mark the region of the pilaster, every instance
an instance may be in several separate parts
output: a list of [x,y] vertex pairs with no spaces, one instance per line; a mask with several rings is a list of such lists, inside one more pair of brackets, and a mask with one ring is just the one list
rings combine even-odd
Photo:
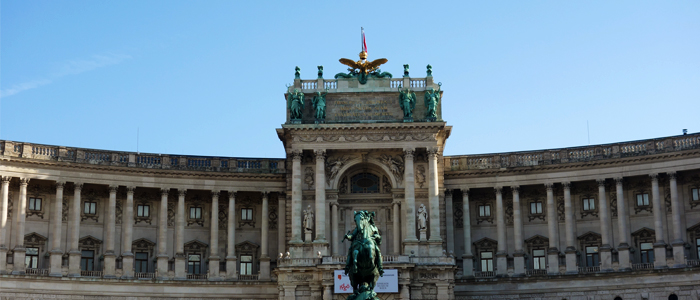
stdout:
[[30,180],[29,178],[20,178],[20,190],[18,202],[18,208],[15,214],[15,223],[14,230],[15,244],[13,258],[14,261],[12,275],[24,275],[26,270],[25,263],[26,248],[24,247],[25,225],[27,207],[27,187]]
[[6,176],[2,176],[0,179],[2,188],[1,192],[0,205],[0,275],[7,274],[7,263],[6,259],[8,250],[7,233],[7,226],[8,222],[7,218],[9,193],[9,184],[12,177]]
[[54,205],[52,209],[51,220],[50,219],[52,233],[50,237],[51,242],[50,259],[50,271],[49,276],[54,277],[62,277],[62,272],[61,268],[62,262],[62,256],[63,252],[61,248],[62,230],[62,211],[63,193],[66,182],[58,181],[55,183],[56,191],[56,196],[54,200]]
[[126,203],[123,211],[122,230],[122,267],[123,273],[121,277],[123,279],[133,279],[134,275],[134,255],[132,252],[132,238],[134,217],[133,216],[134,197],[135,187],[133,186],[127,186],[127,194]]
[[74,194],[70,209],[69,210],[70,217],[69,226],[70,230],[69,243],[69,266],[68,277],[81,277],[80,267],[81,253],[79,247],[80,216],[81,192],[84,183],[75,182],[74,185]]

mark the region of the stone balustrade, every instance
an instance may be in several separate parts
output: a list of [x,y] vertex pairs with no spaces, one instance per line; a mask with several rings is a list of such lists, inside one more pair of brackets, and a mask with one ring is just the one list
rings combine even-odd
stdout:
[[476,155],[446,156],[443,161],[447,170],[455,171],[525,167],[593,161],[659,154],[694,149],[700,149],[700,133],[671,137],[601,145],[596,145],[571,148],[551,149],[538,151],[516,152]]
[[0,156],[17,157],[30,159],[112,166],[155,169],[205,171],[210,172],[247,173],[285,173],[285,159],[218,157],[192,156],[141,153],[99,150],[46,145],[0,140]]
[[410,257],[410,263],[418,265],[455,265],[456,263],[454,257],[450,257],[446,256],[442,257],[428,256],[422,257],[424,256],[414,256]]

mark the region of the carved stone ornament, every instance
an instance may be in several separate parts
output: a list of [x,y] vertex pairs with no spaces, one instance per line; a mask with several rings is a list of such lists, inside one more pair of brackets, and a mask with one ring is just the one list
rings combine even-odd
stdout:
[[348,186],[347,177],[343,177],[340,182],[338,191],[339,191],[340,194],[347,194],[348,192]]
[[269,208],[268,218],[269,230],[273,230],[277,229],[278,224],[278,217],[277,206],[276,204],[274,205],[270,205]]
[[29,210],[29,203],[27,203],[26,208],[26,215],[27,217],[35,215],[43,219],[45,210],[44,208],[48,203],[48,197],[43,196],[50,192],[47,186],[43,186],[38,184],[35,184],[27,188],[27,201],[29,201],[29,198],[39,198],[42,203],[39,210]]
[[341,157],[328,158],[325,164],[327,181],[330,181],[334,179],[338,174],[338,173],[341,169],[350,159],[349,157],[345,157],[341,156]]
[[463,216],[464,214],[461,205],[463,204],[461,203],[455,203],[454,207],[454,211],[453,216],[454,214],[454,219],[455,229],[459,229],[463,228]]
[[417,215],[417,225],[419,230],[426,230],[427,226],[427,221],[428,217],[427,210],[424,204],[420,204]]
[[123,218],[123,209],[122,200],[117,199],[116,201],[115,212],[115,223],[118,224],[122,224]]
[[169,201],[167,204],[167,225],[171,227],[175,225],[176,209],[176,203],[172,202],[174,201]]
[[426,180],[426,176],[425,173],[426,171],[424,166],[422,165],[418,165],[416,168],[415,176],[416,184],[421,188],[423,188],[425,184]]
[[309,167],[306,167],[305,169],[304,182],[307,186],[308,189],[313,189],[314,187],[314,173],[313,168]]
[[312,232],[314,227],[314,213],[311,207],[311,205],[308,205],[307,209],[303,211],[304,216],[303,223],[303,228],[305,232]]
[[224,203],[220,204],[219,203],[218,216],[218,225],[220,230],[226,230],[228,226],[228,204],[222,204]]
[[616,193],[610,193],[608,197],[609,197],[610,201],[610,207],[611,215],[612,217],[616,217],[618,216],[617,201],[618,201]]
[[[404,167],[404,159],[400,156],[394,156],[383,154],[378,157],[381,163],[388,167],[392,174],[400,181],[403,179]],[[412,157],[412,152],[411,155]]]
[[382,181],[382,185],[383,193],[391,193],[392,188],[391,186],[391,182],[390,182],[388,177],[387,176],[383,176]]
[[69,208],[68,201],[64,196],[62,203],[62,222],[66,222],[68,219],[68,214]]

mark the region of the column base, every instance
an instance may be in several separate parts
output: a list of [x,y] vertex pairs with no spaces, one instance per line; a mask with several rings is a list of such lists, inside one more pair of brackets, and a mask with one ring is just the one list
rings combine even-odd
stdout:
[[320,240],[312,242],[313,248],[313,252],[317,258],[319,252],[321,253],[321,257],[326,256],[328,256],[330,246],[328,242],[324,240]]
[[419,240],[422,241],[426,241],[427,239],[427,231],[425,229],[421,229],[420,231],[419,229],[419,238],[420,236]]
[[559,266],[559,252],[557,248],[556,247],[552,247],[548,249],[548,254],[547,260],[548,262],[547,267],[547,271],[548,275],[553,276],[555,276],[560,275]]
[[618,255],[619,267],[618,271],[631,271],[631,269],[630,248],[628,244],[624,243],[623,243],[618,246]]
[[403,242],[403,244],[404,252],[403,250],[404,255],[411,256],[415,256],[419,255],[419,242],[418,240],[414,238],[415,239],[408,239]]
[[507,253],[503,252],[497,252],[496,255],[496,277],[507,277]]
[[16,247],[15,247],[13,251],[13,260],[14,262],[13,267],[13,271],[10,273],[13,275],[25,275],[26,273],[25,259],[26,253],[26,248],[25,248],[21,245]]
[[565,274],[570,275],[577,274],[579,273],[577,265],[577,261],[576,250],[574,247],[567,247],[565,251],[565,257],[566,269]]
[[208,281],[221,281],[222,279],[220,276],[219,256],[210,256],[209,259],[209,264]]
[[442,256],[445,254],[442,241],[428,241],[428,255],[431,256]]
[[121,277],[121,279],[128,279],[126,280],[134,279],[134,255],[130,252],[124,252],[122,255],[122,267],[123,273]]
[[168,275],[168,261],[169,257],[167,255],[163,254],[159,254],[158,256],[157,254],[157,275],[156,279],[159,280],[168,280],[170,279]]
[[654,258],[655,256],[654,267],[656,269],[667,269],[668,267],[666,260],[666,243],[663,241],[659,241],[655,243],[654,242],[653,248],[654,246]]
[[307,231],[306,233],[305,231],[305,237],[304,241],[308,243],[312,242],[312,233],[311,231]]
[[673,269],[674,268],[685,268],[686,266],[685,250],[684,247],[685,242],[681,240],[676,240],[672,242],[674,261]]
[[463,267],[463,272],[462,277],[465,278],[472,278],[474,277],[473,262],[473,255],[464,255],[462,256],[463,262],[462,261]]
[[116,270],[116,257],[114,253],[110,253],[106,253],[104,256],[104,267],[103,278],[111,279],[115,279],[117,278],[115,274]]
[[258,260],[260,261],[259,280],[270,280],[270,258],[268,257],[262,257]]
[[56,249],[49,251],[50,255],[50,269],[49,276],[52,277],[62,277],[62,256],[63,252],[59,249]]
[[514,260],[514,273],[511,277],[521,277],[525,276],[525,265],[524,254],[526,254],[522,251],[518,251],[513,254]]
[[9,249],[3,246],[1,247],[0,248],[0,275],[3,275],[8,274],[7,269],[7,263],[6,259],[8,250]]
[[608,245],[603,245],[599,248],[600,258],[600,272],[612,272],[614,271],[612,267],[612,248]]
[[[229,280],[234,280],[238,279],[237,269],[236,264],[237,260],[236,256],[230,256],[226,257],[226,266],[227,274],[226,279]],[[184,265],[184,259],[183,261],[183,267]],[[177,266],[177,262],[176,260],[176,264]]]
[[68,277],[74,278],[81,277],[80,261],[81,259],[81,252],[78,250],[73,249],[69,251],[69,268]]

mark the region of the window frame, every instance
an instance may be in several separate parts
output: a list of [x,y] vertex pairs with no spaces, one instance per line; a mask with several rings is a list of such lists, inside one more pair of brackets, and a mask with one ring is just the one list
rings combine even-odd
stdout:
[[[187,256],[187,274],[193,274],[197,275],[202,274],[202,263],[203,255],[200,253],[188,253]],[[190,259],[193,256],[197,256],[198,260],[194,261]]]
[[[239,274],[242,275],[253,275],[253,259],[254,259],[253,255],[241,255],[240,258]],[[249,261],[244,261],[244,258],[249,258]]]
[[[635,203],[636,207],[643,208],[651,207],[651,202],[649,198],[649,194],[645,192],[641,193],[635,193]],[[641,206],[640,204],[640,200],[643,201],[642,202]],[[642,198],[640,199],[640,195]]]
[[[489,250],[487,251],[480,251],[479,256],[480,268],[481,272],[492,272],[494,271],[493,260],[494,252]],[[491,256],[485,258],[483,254],[487,253]],[[483,269],[486,268],[486,270]]]
[[[43,205],[43,199],[40,197],[29,197],[28,205],[27,208],[29,211],[38,212],[42,211]],[[36,207],[37,203],[36,203],[38,199],[38,208]]]
[[[97,202],[95,201],[84,201],[83,204],[83,214],[86,215],[93,216],[97,215]],[[89,206],[89,210],[88,208]]]
[[[30,269],[38,269],[39,267],[39,254],[41,249],[38,247],[26,247],[25,258],[25,268]],[[29,249],[36,249],[36,254],[29,254]],[[33,262],[34,266],[32,268],[32,264]]]
[[[134,253],[134,272],[141,273],[148,273],[149,271],[149,256],[150,256],[148,252],[139,251]],[[138,258],[139,254],[145,254],[145,259],[141,258]],[[143,268],[145,265],[145,271]]]
[[244,221],[253,221],[254,219],[253,209],[249,207],[244,207],[240,209],[241,216],[241,220]]
[[[203,220],[203,210],[202,206],[194,205],[192,206],[190,206],[190,211],[188,215],[190,220]],[[194,218],[193,215],[193,211],[194,213]],[[198,216],[197,214],[198,211]]]
[[[148,204],[143,204],[139,203],[141,204],[137,204],[137,211],[136,216],[139,218],[150,218],[150,205]],[[144,212],[145,209],[145,214]]]
[[[653,242],[643,242],[639,244],[640,254],[640,262],[643,263],[654,263],[655,259],[654,254]],[[645,244],[646,245],[650,246],[649,247],[648,249],[644,249]]]
[[[81,250],[81,256],[80,267],[82,271],[94,271],[95,269],[95,250]],[[86,256],[85,254],[87,253],[90,252],[92,256]]]
[[[585,259],[585,263],[587,267],[595,267],[600,266],[600,255],[599,251],[600,247],[598,246],[586,246],[584,249]],[[595,248],[594,252],[588,252],[589,248]]]
[[[582,198],[582,211],[587,212],[595,212],[597,208],[596,201],[597,200],[593,197],[584,197],[586,198]],[[585,207],[588,206],[588,208]]]
[[[478,213],[478,217],[483,218],[487,218],[491,217],[491,205],[489,204],[479,204],[477,207]],[[483,207],[483,211],[482,209]]]
[[[546,260],[547,256],[546,249],[540,248],[538,249],[533,249],[532,252],[532,266],[533,270],[542,270],[546,269]],[[536,251],[542,251],[542,255],[536,255]]]
[[[541,201],[534,201],[530,202],[530,210],[529,210],[531,215],[542,215],[544,212],[543,206],[543,202]],[[535,210],[533,213],[533,209]],[[533,206],[534,204],[534,208]]]

